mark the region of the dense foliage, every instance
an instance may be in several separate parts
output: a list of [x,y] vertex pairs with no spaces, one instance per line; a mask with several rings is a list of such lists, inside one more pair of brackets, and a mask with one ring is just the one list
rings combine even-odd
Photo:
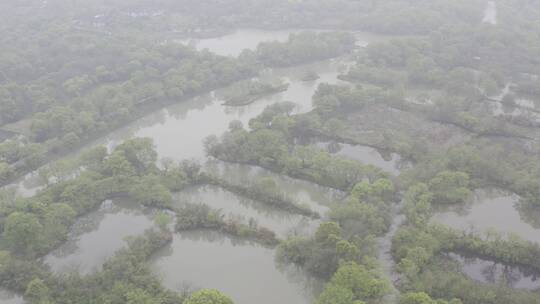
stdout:
[[[94,1],[36,0],[0,0],[0,185],[5,185],[30,172],[45,185],[32,197],[19,197],[14,189],[0,189],[0,286],[23,296],[27,303],[232,304],[231,298],[212,288],[180,293],[167,290],[147,265],[151,256],[173,240],[173,234],[194,230],[214,230],[276,249],[277,263],[294,265],[326,283],[315,302],[319,304],[538,304],[538,291],[513,288],[504,282],[479,283],[467,275],[456,255],[478,258],[535,276],[540,273],[540,244],[500,232],[454,229],[435,222],[432,215],[449,206],[467,210],[477,190],[494,186],[520,196],[515,206],[526,222],[537,227],[540,201],[540,111],[537,107],[540,96],[540,6],[535,1],[503,0],[487,4],[479,0],[388,1],[310,0],[178,0],[98,0]],[[312,98],[313,110],[295,115],[295,100],[272,104],[245,126],[233,120],[225,132],[208,137],[203,144],[208,155],[222,161],[262,167],[286,176],[341,190],[346,196],[333,202],[326,214],[319,214],[300,204],[270,178],[255,179],[238,185],[191,161],[160,160],[151,139],[130,139],[112,148],[98,147],[78,153],[72,158],[61,158],[84,144],[156,109],[232,84],[224,94],[227,105],[244,106],[262,97],[289,89],[283,82],[265,83],[256,76],[284,67],[290,67],[346,55],[353,63],[346,66],[333,84],[321,83]],[[123,197],[136,207],[151,211],[158,229],[147,231],[107,260],[101,270],[88,275],[52,273],[42,258],[68,239],[75,223],[106,200]],[[292,214],[301,214],[318,221],[318,228],[313,234],[293,234],[281,241],[268,229],[201,204],[183,204],[181,192],[189,186],[209,184]],[[290,35],[287,41],[264,42],[236,57],[224,57],[180,43],[179,39],[221,36],[241,28],[286,29],[317,29]],[[374,165],[319,148],[318,142],[357,144],[400,157],[408,165],[392,175]],[[319,71],[308,71],[300,78],[308,83],[319,78]],[[381,33],[365,47],[356,37]],[[38,170],[41,165],[58,158],[62,159]],[[489,17],[490,6],[499,8]]]

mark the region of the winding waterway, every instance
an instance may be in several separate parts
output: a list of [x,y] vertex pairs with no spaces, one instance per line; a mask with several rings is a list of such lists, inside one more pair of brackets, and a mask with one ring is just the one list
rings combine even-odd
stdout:
[[[156,272],[162,275],[166,286],[175,290],[188,286],[216,288],[231,296],[239,304],[258,303],[311,303],[318,290],[319,282],[298,270],[285,267],[277,267],[274,260],[274,250],[209,231],[175,234],[173,243],[163,249],[152,258],[152,265]],[[281,79],[289,84],[288,89],[281,93],[259,99],[252,104],[240,107],[223,107],[223,90],[214,91],[151,113],[87,145],[86,148],[101,145],[111,148],[127,139],[135,137],[149,137],[153,140],[160,158],[169,158],[177,160],[192,159],[202,162],[207,161],[203,146],[203,140],[210,135],[223,133],[233,119],[241,121],[245,126],[267,106],[277,102],[288,101],[295,103],[295,113],[305,113],[312,109],[311,99],[320,83],[349,85],[337,79],[338,75],[345,72],[350,63],[345,57],[289,68],[265,70],[259,77]],[[153,225],[151,216],[136,208],[121,206],[120,202],[106,202],[100,209],[79,219],[65,244],[45,257],[44,261],[56,272],[76,270],[85,275],[100,268],[104,261],[125,245],[124,237],[138,235]],[[289,234],[311,233],[318,222],[299,216],[291,215],[214,187],[191,188],[176,195],[176,204],[199,201],[224,210],[225,214],[255,219],[262,225],[276,231],[281,238]],[[262,169],[245,166],[209,162],[206,166],[207,170],[239,182],[264,177],[271,177],[280,189],[295,201],[323,214],[328,210],[328,206],[340,200],[343,195],[337,191],[272,173]],[[284,41],[291,31],[281,32],[242,30],[223,37],[194,41],[194,46],[219,54],[235,56],[244,48],[253,49],[261,41]],[[38,174],[32,173],[15,185],[22,196],[31,196],[41,187]],[[349,154],[369,163],[374,156],[358,151],[354,151]],[[316,81],[302,81],[308,72],[315,72],[319,77]],[[365,46],[370,41],[361,34],[357,34],[359,46]]]
[[[333,59],[297,67],[272,70],[266,71],[263,76],[268,77],[280,78],[290,84],[288,90],[282,93],[262,98],[249,105],[240,107],[228,107],[222,105],[221,90],[199,96],[190,100],[170,106],[152,113],[125,126],[90,144],[86,148],[99,145],[104,145],[112,147],[130,138],[137,137],[145,137],[152,138],[159,156],[177,160],[194,159],[203,162],[206,158],[203,145],[204,139],[210,135],[218,135],[227,130],[229,123],[234,120],[240,120],[246,127],[250,119],[260,114],[265,107],[277,102],[291,101],[296,104],[295,113],[305,113],[312,109],[311,98],[320,83],[346,84],[336,78],[347,67],[348,61],[341,59]],[[35,172],[28,175],[15,185],[20,195],[25,196],[33,196],[40,187],[39,177]],[[314,81],[301,81],[307,71],[316,71],[321,78]]]

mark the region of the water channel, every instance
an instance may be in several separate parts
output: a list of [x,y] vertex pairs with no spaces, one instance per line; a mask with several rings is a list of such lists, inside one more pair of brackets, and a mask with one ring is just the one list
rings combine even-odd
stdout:
[[434,215],[433,220],[456,229],[464,229],[483,232],[487,230],[494,230],[504,234],[514,234],[526,240],[534,242],[540,242],[540,230],[534,227],[523,220],[517,207],[520,199],[517,195],[507,193],[501,190],[493,189],[483,189],[475,191],[469,203],[464,206],[458,207],[448,208]]
[[[298,270],[285,267],[277,267],[274,260],[274,250],[209,231],[176,234],[173,243],[162,250],[152,258],[152,268],[163,277],[165,285],[176,290],[185,286],[216,288],[231,296],[237,304],[246,304],[255,302],[272,303],[311,303],[318,290],[319,282]],[[296,105],[295,113],[305,113],[312,109],[311,98],[320,83],[345,84],[336,77],[346,69],[350,62],[345,58],[338,58],[292,68],[265,70],[261,77],[280,78],[290,84],[287,91],[260,99],[250,105],[241,107],[224,107],[221,90],[199,96],[188,101],[176,104],[152,113],[87,145],[89,147],[100,145],[114,146],[129,138],[138,137],[151,137],[161,158],[206,160],[202,142],[209,135],[222,133],[232,120],[239,120],[245,125],[268,105],[282,101],[293,101]],[[125,245],[124,237],[138,235],[152,225],[151,215],[116,202],[105,202],[100,209],[78,220],[66,243],[43,259],[56,272],[77,270],[84,275],[100,268],[104,261]],[[224,213],[255,219],[262,225],[276,231],[282,237],[288,234],[312,232],[318,222],[298,216],[285,214],[256,202],[250,201],[218,188],[204,187],[190,189],[176,195],[176,203],[181,204],[186,201],[201,202],[223,209]],[[281,189],[294,200],[324,214],[330,204],[340,199],[343,194],[332,190],[282,176],[257,168],[236,165],[208,163],[206,168],[216,166],[221,169],[212,171],[228,178],[236,177],[238,181],[260,177],[271,177]],[[206,48],[215,53],[234,56],[243,48],[254,48],[260,41],[283,40],[289,33],[245,30],[221,38],[205,39],[195,43],[196,48]],[[22,196],[31,196],[40,188],[38,174],[32,173],[15,186]],[[319,79],[312,81],[302,81],[303,77],[312,70],[319,75]],[[358,45],[366,45],[368,41],[359,39]],[[358,157],[365,162],[370,160],[366,157]]]
[[519,267],[506,265],[476,257],[471,257],[454,253],[447,253],[447,257],[457,262],[459,265],[461,271],[470,278],[476,281],[489,284],[496,284],[501,283],[513,288],[532,290],[540,290],[540,278],[538,273],[527,271]]
[[166,287],[179,291],[187,289],[206,288],[215,288],[231,296],[234,302],[239,304],[258,303],[266,304],[281,303],[292,303],[305,304],[312,303],[314,296],[320,288],[321,283],[315,279],[307,276],[299,270],[285,267],[277,269],[274,259],[274,251],[259,245],[222,235],[218,232],[200,231],[195,231],[175,235],[173,242],[155,255],[151,262],[152,266],[161,277]]
[[403,161],[399,155],[395,153],[389,153],[385,154],[372,147],[360,145],[353,145],[344,143],[326,142],[321,142],[316,144],[317,146],[330,153],[348,158],[353,160],[357,160],[365,164],[369,164],[379,168],[386,172],[397,176],[404,167],[408,164]]
[[304,216],[292,214],[275,207],[269,206],[263,203],[244,198],[215,186],[196,186],[188,189],[177,194],[176,199],[175,207],[180,207],[187,203],[203,203],[215,209],[220,209],[227,218],[240,219],[246,224],[251,218],[256,221],[259,226],[267,228],[275,232],[279,238],[284,238],[289,235],[305,234],[314,230],[318,222]]

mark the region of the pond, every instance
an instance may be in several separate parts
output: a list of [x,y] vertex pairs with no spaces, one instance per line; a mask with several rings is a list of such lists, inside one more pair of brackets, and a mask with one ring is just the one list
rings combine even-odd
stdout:
[[499,283],[503,283],[510,287],[515,288],[531,290],[536,290],[540,289],[540,274],[528,272],[521,268],[502,264],[492,261],[486,260],[476,257],[472,257],[455,253],[446,253],[447,257],[459,263],[461,271],[470,278],[479,282],[492,284]]
[[345,157],[350,159],[355,160],[367,165],[372,165],[381,169],[393,175],[399,175],[401,170],[407,165],[397,153],[382,153],[378,150],[369,146],[359,145],[353,145],[344,143],[328,142],[320,142],[315,144],[329,153]]
[[241,185],[251,184],[263,178],[271,178],[276,184],[281,191],[285,192],[288,197],[299,203],[307,206],[312,210],[324,215],[328,210],[330,205],[343,199],[346,194],[341,191],[322,186],[306,181],[291,178],[285,175],[278,174],[262,168],[246,165],[228,163],[216,160],[209,160],[204,168],[206,172],[221,178],[225,178],[230,182]]
[[77,271],[82,274],[87,274],[100,269],[104,262],[109,258],[118,250],[126,245],[125,238],[129,236],[135,236],[140,235],[147,229],[153,227],[153,222],[150,214],[143,212],[139,206],[133,202],[118,200],[113,201],[105,201],[99,209],[80,218],[73,226],[67,241],[58,248],[47,255],[44,259],[45,264],[49,265],[53,271],[58,273],[70,271]]
[[216,209],[221,209],[223,214],[229,218],[241,218],[245,224],[251,219],[255,219],[259,226],[267,228],[275,232],[279,238],[284,238],[289,235],[295,235],[308,233],[314,231],[318,225],[318,222],[304,216],[293,214],[287,212],[260,202],[244,198],[221,188],[214,186],[199,186],[189,188],[175,195],[175,208],[190,203],[202,203]]
[[478,231],[494,230],[503,233],[511,233],[519,236],[524,239],[535,242],[540,242],[540,229],[535,228],[523,220],[517,207],[520,199],[519,196],[495,189],[484,189],[475,191],[469,203],[460,208],[449,208],[438,213],[433,218],[433,220],[457,229],[471,229]]
[[314,297],[320,289],[321,282],[304,274],[299,270],[284,266],[278,267],[274,260],[274,250],[223,235],[218,232],[206,231],[195,231],[175,235],[172,244],[164,248],[152,257],[151,264],[155,272],[162,277],[164,285],[172,290],[181,291],[188,289],[207,288],[217,289],[231,297],[236,304],[248,304],[257,303],[264,304],[287,303],[305,304],[313,303]]

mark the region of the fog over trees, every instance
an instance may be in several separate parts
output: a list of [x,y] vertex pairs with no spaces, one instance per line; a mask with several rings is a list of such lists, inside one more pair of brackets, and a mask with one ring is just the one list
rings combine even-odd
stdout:
[[253,304],[540,304],[540,29],[540,2],[519,0],[1,0],[0,5],[0,304]]

